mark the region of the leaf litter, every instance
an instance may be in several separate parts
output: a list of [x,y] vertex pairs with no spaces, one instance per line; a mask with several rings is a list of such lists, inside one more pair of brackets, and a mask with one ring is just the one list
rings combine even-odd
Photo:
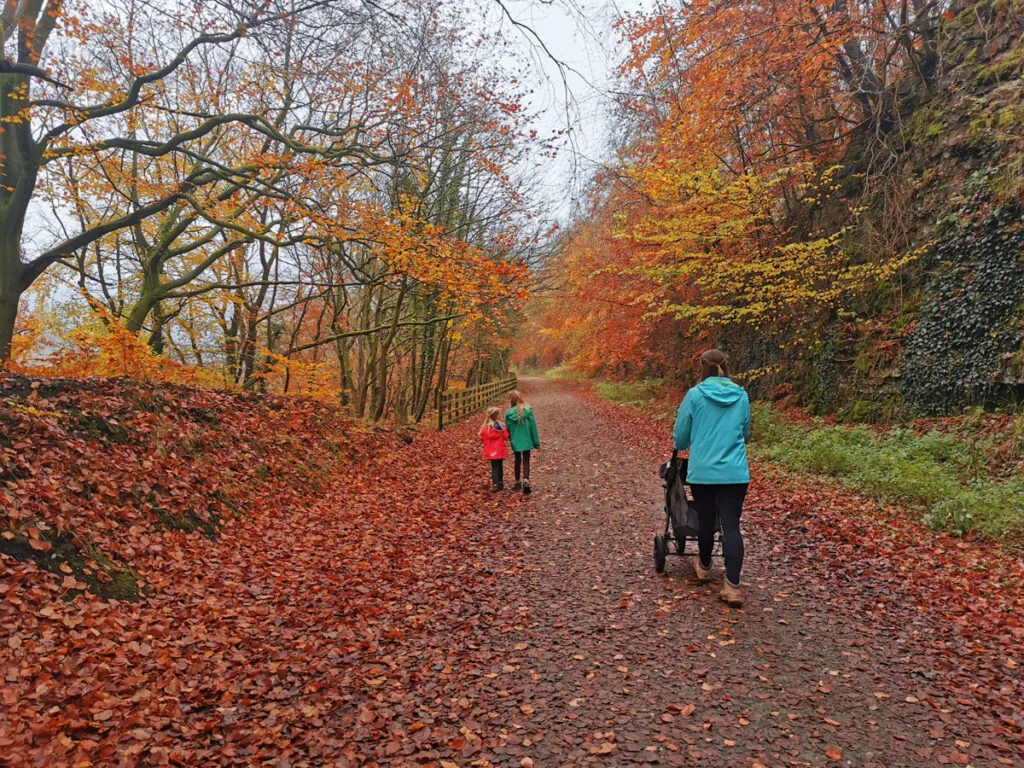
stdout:
[[[0,445],[6,529],[45,542],[49,531],[73,531],[100,559],[130,566],[145,586],[137,601],[107,601],[84,589],[72,574],[46,572],[32,559],[0,558],[0,660],[5,678],[0,707],[0,750],[11,764],[104,765],[694,765],[947,764],[1013,765],[1021,759],[1019,561],[989,544],[951,539],[837,489],[761,467],[744,517],[748,540],[744,610],[725,609],[678,557],[658,576],[650,563],[650,537],[661,525],[655,468],[666,452],[665,425],[588,397],[580,388],[532,381],[530,393],[545,430],[531,497],[488,494],[471,424],[405,441],[396,431],[356,428],[317,404],[118,384],[68,387],[35,403],[36,413],[5,405]],[[69,433],[66,418],[75,408],[119,421],[131,440]],[[151,511],[154,500],[167,512],[218,520],[216,532],[168,528]],[[143,477],[153,493],[120,494]],[[204,409],[203,420],[185,420],[189,408]],[[592,426],[582,446],[577,425]]]

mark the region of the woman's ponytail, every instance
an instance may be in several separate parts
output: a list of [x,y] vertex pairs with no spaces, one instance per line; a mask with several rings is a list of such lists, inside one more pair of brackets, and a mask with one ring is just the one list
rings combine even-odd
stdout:
[[728,355],[718,349],[711,349],[704,352],[700,357],[702,369],[701,379],[703,380],[713,376],[728,377]]

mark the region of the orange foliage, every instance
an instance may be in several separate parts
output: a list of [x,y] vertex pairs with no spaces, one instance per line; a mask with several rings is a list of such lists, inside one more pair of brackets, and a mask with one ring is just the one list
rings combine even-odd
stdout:
[[128,331],[100,305],[93,305],[101,322],[74,328],[58,340],[47,340],[40,335],[38,322],[32,321],[26,323],[22,333],[16,336],[15,354],[8,365],[9,371],[28,375],[67,378],[121,377],[150,382],[163,382],[196,386],[225,387],[223,377],[215,372],[181,364],[164,356],[156,354],[134,334]]
[[675,372],[702,348],[712,344],[757,349],[754,376],[771,374],[780,354],[812,354],[837,321],[848,323],[859,300],[899,274],[921,252],[852,254],[846,248],[847,229],[858,217],[857,201],[840,199],[848,172],[838,165],[853,140],[869,141],[898,119],[896,80],[926,84],[938,12],[931,6],[914,11],[883,0],[870,3],[697,0],[680,6],[627,16],[618,27],[629,50],[620,71],[625,87],[619,116],[626,131],[617,164],[594,177],[589,208],[566,240],[551,274],[562,279],[565,296],[536,312],[544,334],[557,335],[565,342],[564,356],[583,371],[625,375],[658,375]]
[[263,353],[271,363],[266,371],[255,376],[265,382],[269,391],[308,397],[326,402],[337,402],[341,391],[339,381],[337,361],[313,361],[309,362],[277,354],[263,348]]

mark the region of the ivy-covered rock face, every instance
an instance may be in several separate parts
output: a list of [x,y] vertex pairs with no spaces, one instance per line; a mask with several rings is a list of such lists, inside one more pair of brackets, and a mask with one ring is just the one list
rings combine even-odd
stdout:
[[926,303],[906,347],[901,367],[903,396],[915,411],[930,415],[946,413],[974,404],[996,405],[1006,392],[1007,360],[1021,351],[1021,312],[1024,301],[1024,211],[1013,204],[991,209],[975,197],[940,236],[928,260],[931,276],[925,286]]

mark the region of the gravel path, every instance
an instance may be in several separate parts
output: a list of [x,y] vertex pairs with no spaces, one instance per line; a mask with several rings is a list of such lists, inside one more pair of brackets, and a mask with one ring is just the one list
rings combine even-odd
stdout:
[[[507,493],[493,503],[505,511],[496,532],[522,557],[521,566],[498,574],[499,620],[482,642],[495,660],[491,669],[462,691],[476,713],[499,730],[479,755],[499,765],[554,766],[584,765],[777,766],[791,765],[910,766],[946,764],[1021,765],[1019,746],[996,740],[1011,730],[992,712],[984,723],[935,683],[942,673],[916,667],[912,636],[851,585],[814,577],[815,562],[798,553],[813,544],[794,531],[792,550],[783,547],[781,517],[763,509],[776,502],[763,482],[754,486],[744,517],[748,555],[743,577],[746,606],[734,611],[717,600],[721,566],[712,585],[697,583],[688,559],[670,558],[664,575],[653,572],[651,538],[662,524],[661,487],[655,471],[667,455],[607,417],[607,412],[564,385],[537,379],[523,382],[539,420],[543,448],[535,457],[532,498]],[[899,590],[897,574],[874,573],[883,597]],[[972,735],[986,735],[1003,749],[976,742]]]

